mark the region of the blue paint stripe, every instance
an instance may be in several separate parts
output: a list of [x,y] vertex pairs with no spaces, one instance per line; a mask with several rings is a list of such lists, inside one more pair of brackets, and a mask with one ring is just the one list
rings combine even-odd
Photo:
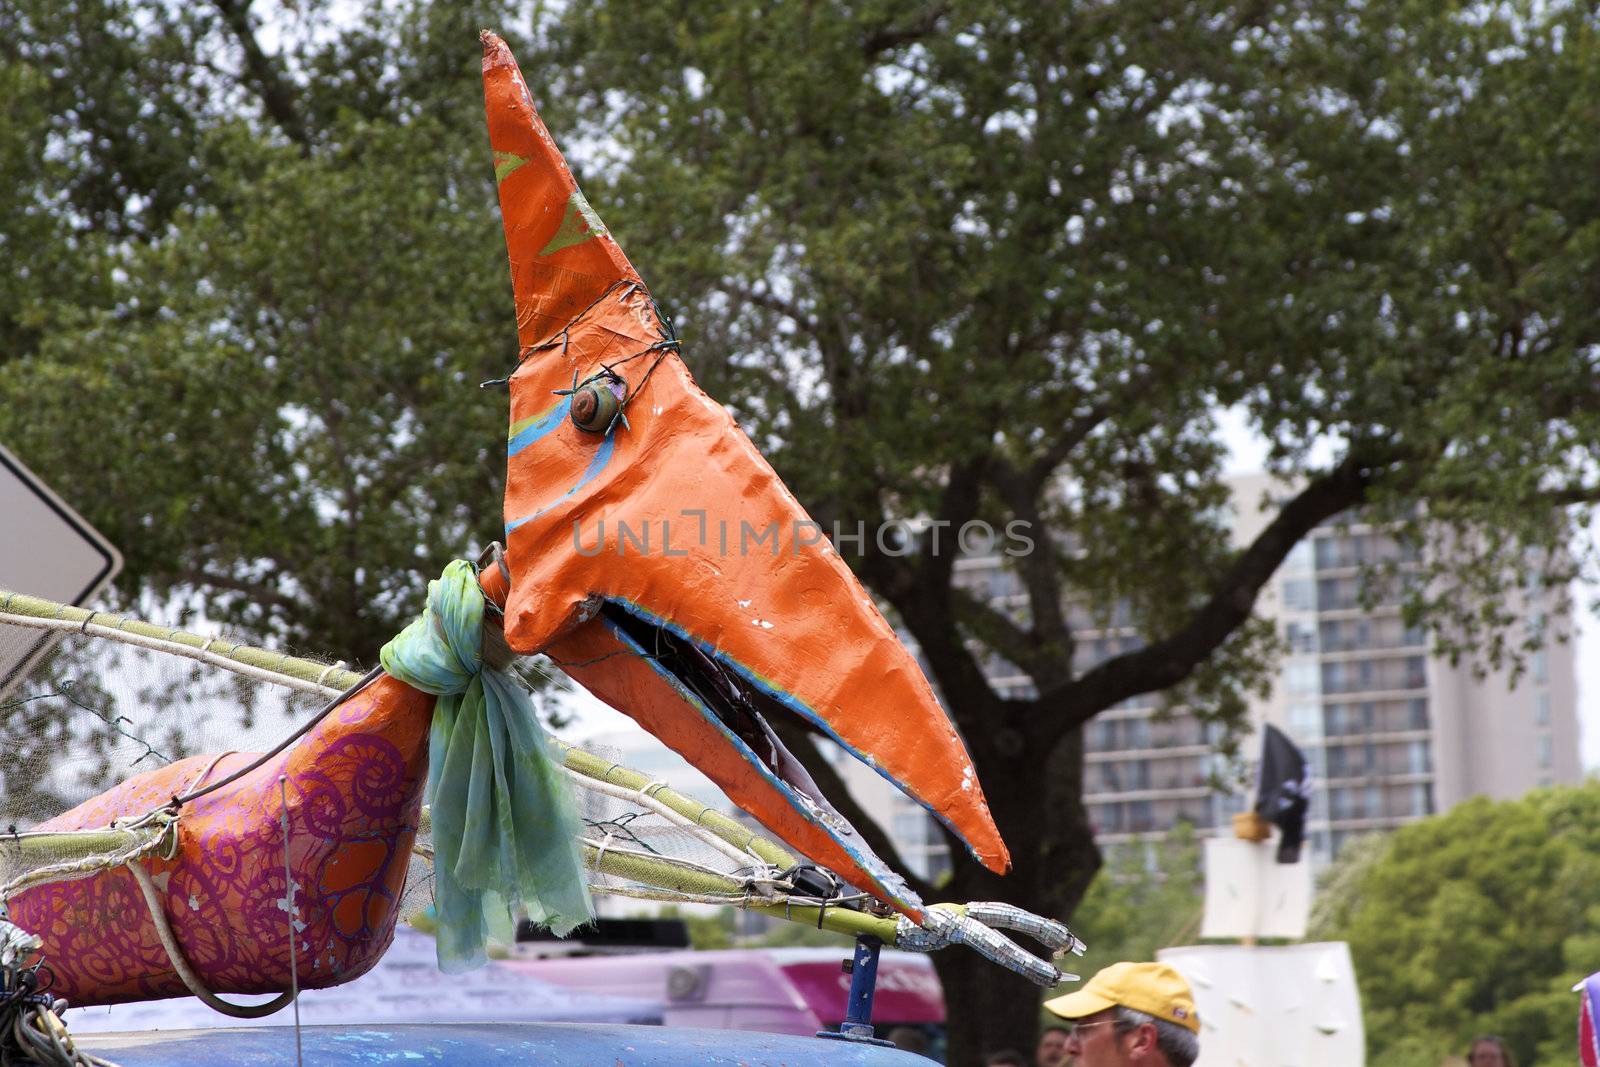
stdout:
[[593,480],[609,463],[615,451],[615,435],[614,431],[604,438],[587,468],[576,483],[559,497],[529,514],[506,524],[506,531],[508,535],[513,531],[523,525],[538,518],[563,502],[571,498]]
[[571,395],[565,397],[546,411],[541,413],[511,435],[508,441],[508,459],[553,431],[566,418],[571,406]]
[[[887,895],[897,902],[915,909],[924,909],[924,904],[880,858],[868,851],[864,853],[851,845],[826,825],[816,821],[812,812],[789,785],[772,773],[747,744],[727,727],[706,705],[624,631],[609,620],[602,617],[604,625],[623,645],[635,653],[683,699],[694,708],[731,743],[756,772],[777,790],[799,814],[816,825],[840,846],[863,871],[874,878]],[[649,615],[626,601],[612,600],[630,611],[640,610],[643,617]]]
[[821,715],[787,691],[780,688],[706,642],[698,639],[674,623],[624,598],[607,598],[644,620],[662,628],[693,644],[709,657],[731,666],[748,682],[814,725],[853,757],[870,767],[889,783],[924,809],[964,844],[976,859],[978,854],[964,835],[937,809],[910,791],[887,771],[843,739]]

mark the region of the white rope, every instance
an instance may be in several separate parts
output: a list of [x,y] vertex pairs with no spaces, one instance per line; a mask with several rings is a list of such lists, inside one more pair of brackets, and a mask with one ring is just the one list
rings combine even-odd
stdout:
[[599,844],[597,848],[597,854],[593,865],[594,869],[597,873],[603,873],[601,870],[607,850],[613,841],[613,834],[608,832],[605,837]]
[[237,750],[229,750],[216,755],[196,777],[191,779],[179,793],[188,794],[204,784],[223,759],[229,756],[237,754]]
[[346,661],[340,659],[326,667],[318,677],[315,684],[319,687],[326,688],[325,683],[328,676],[332,672],[344,669],[346,666]]
[[[729,894],[725,895],[683,892],[644,886],[622,885],[603,885],[592,883],[588,886],[591,892],[635,899],[677,903],[701,904],[743,907],[748,905],[749,897],[745,894]],[[770,902],[779,905],[783,900],[778,899]]]
[[[8,900],[17,893],[33,886],[85,877],[135,861],[157,850],[167,838],[172,823],[169,818],[154,835],[143,831],[146,824],[167,813],[165,809],[157,809],[136,820],[102,830],[82,831],[85,835],[121,832],[132,838],[127,847],[115,852],[31,868],[0,886],[0,901]],[[0,846],[10,843],[69,835],[75,831],[34,831],[0,837]]]
[[127,864],[142,892],[158,935],[176,972],[190,992],[216,1011],[237,1018],[260,1018],[277,1012],[294,1000],[296,995],[287,990],[271,1001],[255,1005],[235,1005],[223,1000],[206,988],[189,964],[168,923],[164,909],[150,875],[137,860]]
[[90,622],[93,614],[79,622],[0,612],[0,623],[43,629],[69,632],[74,631],[191,659],[253,679],[327,697],[337,696],[341,691],[322,684],[332,667],[315,683],[281,672],[245,664],[209,650],[210,641],[200,648],[180,642],[145,636]]

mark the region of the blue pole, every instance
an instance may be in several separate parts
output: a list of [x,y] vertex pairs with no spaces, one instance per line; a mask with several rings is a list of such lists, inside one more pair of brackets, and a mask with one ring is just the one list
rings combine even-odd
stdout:
[[875,1038],[871,1019],[877,972],[882,941],[873,935],[861,934],[856,939],[854,955],[850,963],[851,982],[845,1016],[838,1032],[821,1031],[816,1036],[885,1045],[891,1044]]

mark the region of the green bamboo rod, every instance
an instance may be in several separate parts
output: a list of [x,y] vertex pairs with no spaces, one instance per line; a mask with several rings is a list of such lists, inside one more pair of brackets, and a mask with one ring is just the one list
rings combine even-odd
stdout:
[[347,688],[359,680],[359,674],[325,663],[280,652],[273,652],[212,637],[208,638],[179,629],[162,627],[116,614],[79,608],[16,592],[0,591],[0,613],[102,628],[146,639],[183,646],[195,651],[265,671],[339,691]]
[[[733,819],[671,789],[658,786],[649,790],[648,795],[693,823],[709,831],[741,851],[748,851],[768,865],[782,869],[794,866],[799,860],[781,845],[760,836]],[[657,781],[625,766],[612,763],[557,739],[551,739],[566,766],[578,774],[640,793]]]

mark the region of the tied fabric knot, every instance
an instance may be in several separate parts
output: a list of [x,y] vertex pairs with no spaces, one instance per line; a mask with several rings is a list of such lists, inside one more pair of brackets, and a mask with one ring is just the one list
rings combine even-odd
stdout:
[[381,666],[393,677],[438,697],[430,730],[428,793],[433,827],[438,963],[445,972],[462,972],[487,962],[487,938],[514,943],[516,907],[525,907],[530,919],[562,936],[593,918],[578,843],[581,827],[569,788],[550,753],[527,690],[504,672],[482,664],[480,649],[484,602],[474,565],[458,559],[431,583],[425,612],[380,651]]

